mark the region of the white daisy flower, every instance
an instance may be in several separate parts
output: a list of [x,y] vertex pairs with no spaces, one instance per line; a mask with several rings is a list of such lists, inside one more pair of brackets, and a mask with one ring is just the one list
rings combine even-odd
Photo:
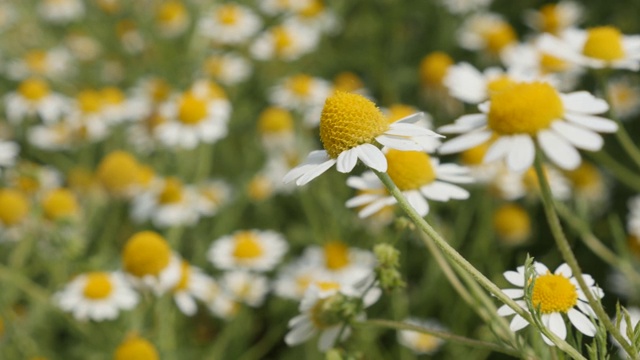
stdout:
[[285,183],[281,180],[292,168],[292,157],[290,153],[285,152],[281,153],[276,152],[270,154],[264,167],[256,174],[252,178],[247,185],[246,191],[251,199],[255,201],[262,201],[276,194],[289,194],[295,190],[295,184],[289,183]]
[[547,34],[542,34],[539,47],[545,52],[558,58],[586,67],[599,69],[604,68],[625,69],[636,71],[640,69],[640,35],[627,36],[622,34],[619,29],[611,26],[601,26],[585,30],[575,29],[569,29],[563,32],[560,38]]
[[[397,103],[382,109],[389,123],[393,123],[420,112],[416,107],[405,104]],[[419,141],[423,146],[423,150],[429,153],[434,153],[441,144],[440,138],[432,136],[424,136]],[[413,124],[432,130],[433,128],[433,119],[431,115],[425,112],[422,112],[422,117]]]
[[[538,177],[534,168],[532,167],[521,173],[511,171],[503,164],[499,162],[499,169],[491,181],[491,187],[494,189],[498,196],[506,200],[514,200],[533,195],[537,200],[539,197],[539,184]],[[560,200],[566,200],[570,198],[572,194],[572,189],[569,180],[559,171],[553,167],[548,165],[543,165],[543,172],[544,172],[554,198]]]
[[468,13],[481,11],[487,9],[493,0],[439,0],[440,4],[446,8],[451,14],[458,15],[463,15]]
[[535,156],[534,138],[548,158],[562,169],[574,169],[581,163],[581,157],[576,148],[592,151],[601,150],[604,141],[597,132],[617,132],[617,125],[614,121],[594,115],[606,112],[609,107],[605,101],[594,97],[586,91],[562,94],[549,84],[543,82],[519,83],[509,86],[500,92],[491,95],[490,101],[479,105],[480,114],[464,115],[453,124],[442,127],[438,130],[445,133],[461,133],[464,134],[443,144],[439,149],[440,154],[449,154],[468,149],[494,139],[484,158],[484,162],[490,162],[504,158],[509,169],[516,172],[522,172],[531,167]]
[[213,293],[217,291],[217,286],[212,278],[205,274],[201,269],[191,265],[187,261],[182,261],[181,268],[181,276],[179,281],[172,290],[174,300],[181,312],[188,316],[193,316],[197,310],[197,305],[196,300],[202,301],[207,303],[213,299]]
[[271,154],[275,154],[283,152],[289,152],[295,148],[295,137],[294,118],[290,111],[284,108],[272,106],[263,110],[258,117],[257,126],[264,148]]
[[51,123],[57,121],[69,108],[68,100],[63,96],[55,93],[51,91],[47,82],[39,78],[30,78],[21,82],[16,91],[8,93],[4,98],[7,116],[7,119],[14,124],[20,122],[27,117],[37,115],[46,123]]
[[190,18],[188,10],[183,2],[179,1],[168,1],[160,4],[156,12],[156,24],[162,36],[169,38],[174,38],[183,34],[189,27]]
[[71,312],[76,319],[81,320],[93,320],[97,321],[112,320],[116,318],[121,310],[129,310],[135,307],[139,300],[138,295],[131,287],[122,274],[117,272],[112,273],[102,272],[91,272],[77,276],[61,291],[54,295],[55,301],[61,309],[67,312]]
[[22,80],[31,77],[42,77],[55,78],[64,76],[71,68],[71,57],[66,49],[60,47],[47,50],[35,49],[25,53],[23,57],[14,60],[7,63],[6,70],[6,76],[13,80]]
[[277,85],[273,87],[269,95],[269,101],[274,105],[291,110],[297,110],[303,112],[312,107],[317,107],[322,105],[331,93],[331,83],[323,79],[301,73],[284,79]]
[[193,149],[200,143],[213,144],[227,135],[227,126],[231,111],[231,104],[222,90],[216,84],[205,82],[198,82],[190,90],[183,93],[172,100],[160,105],[159,113],[166,121],[160,124],[154,129],[156,137],[167,146],[188,149]]
[[188,226],[196,224],[199,219],[199,214],[195,205],[199,196],[193,188],[189,186],[185,186],[179,179],[172,177],[168,177],[158,182],[145,191],[138,194],[132,201],[131,217],[137,222],[143,222],[149,220],[156,226],[160,228],[179,226]]
[[245,81],[252,74],[252,65],[248,60],[241,56],[233,53],[226,53],[222,54],[213,54],[206,58],[203,65],[203,69],[206,74],[222,84],[231,86]]
[[14,188],[0,188],[0,243],[17,241],[23,238],[23,231],[33,225],[29,222],[31,208],[29,200],[24,192]]
[[[442,201],[446,202],[452,199],[464,200],[470,196],[468,191],[451,183],[472,183],[473,179],[468,168],[454,164],[440,164],[439,159],[431,157],[424,152],[410,151],[388,150],[385,154],[388,166],[387,173],[396,185],[402,192],[416,212],[424,217],[429,213],[429,206],[427,200]],[[384,191],[385,187],[375,174],[367,171],[362,177],[352,176],[347,181],[347,185],[363,192],[362,194],[352,198],[346,202],[346,207],[362,207],[358,214],[362,218],[368,217],[385,207],[397,203],[396,199]]]
[[196,186],[197,198],[196,203],[196,207],[199,213],[204,216],[213,216],[218,213],[219,209],[227,204],[231,200],[233,193],[232,187],[226,182],[222,180],[208,180]]
[[627,205],[628,203],[629,213],[627,223],[627,228],[628,232],[638,238],[640,238],[640,195],[637,195],[628,200]]
[[319,264],[307,261],[306,257],[300,257],[295,261],[283,267],[279,270],[278,275],[273,285],[275,294],[283,298],[295,300],[301,300],[307,289],[312,283],[319,287],[329,286],[335,282],[328,280],[332,278]]
[[498,55],[506,48],[517,43],[517,35],[511,25],[498,14],[490,13],[478,13],[470,16],[466,19],[459,29],[457,34],[458,42],[461,47],[470,50],[484,50],[493,55]]
[[116,25],[116,33],[124,51],[130,54],[138,54],[142,52],[147,46],[146,41],[143,36],[136,22],[130,19],[126,19],[119,21]]
[[249,8],[236,3],[228,3],[216,6],[211,12],[201,19],[198,25],[201,34],[217,43],[226,44],[242,44],[259,31],[262,25],[261,19]]
[[306,6],[295,12],[295,15],[287,20],[290,21],[299,22],[301,25],[309,27],[317,31],[330,34],[335,34],[341,31],[341,25],[335,13],[330,9],[326,7],[323,0],[310,0]]
[[84,15],[85,11],[84,3],[80,0],[43,0],[39,2],[37,9],[39,14],[45,21],[57,24],[63,24],[71,22],[80,18]]
[[[429,355],[436,353],[445,341],[442,339],[429,334],[411,330],[398,330],[397,334],[398,342],[411,350],[416,354],[420,355],[424,354]],[[444,331],[447,329],[437,321],[432,319],[425,319],[409,318],[402,322],[436,331]]]
[[628,78],[619,78],[610,80],[607,84],[607,90],[608,100],[615,115],[624,121],[640,114],[640,86],[636,84],[631,83]]
[[[525,279],[525,270],[524,266],[517,267],[517,271],[508,271],[503,274],[508,282],[519,288],[513,289],[502,289],[505,294],[516,301],[516,303],[526,309],[527,305],[524,299],[525,293],[524,288],[528,281],[535,280],[531,296],[531,301],[534,307],[539,307],[542,323],[555,335],[564,340],[567,334],[564,316],[565,314],[573,326],[583,334],[592,337],[596,334],[596,327],[588,317],[598,318],[589,304],[585,295],[579,288],[577,280],[573,277],[570,267],[566,264],[561,264],[553,274],[544,264],[536,262],[533,265],[535,269],[534,279]],[[499,316],[514,316],[510,324],[511,331],[517,331],[527,326],[528,322],[507,305],[503,305],[498,310]],[[602,290],[595,285],[595,281],[591,276],[583,274],[583,278],[593,295],[597,298],[601,298],[605,295]],[[546,336],[542,335],[544,342],[551,346],[555,345]]]
[[160,295],[174,288],[179,282],[181,278],[181,259],[170,248],[166,240],[160,235],[152,231],[143,231],[135,234],[129,238],[123,249],[122,254],[123,269],[127,273],[130,280],[136,285],[141,287],[150,288],[156,295]]
[[214,241],[207,252],[207,258],[216,267],[224,270],[243,269],[264,272],[272,269],[279,264],[282,258],[288,249],[288,245],[284,237],[280,234],[273,231],[246,230],[244,231],[238,231],[231,235],[224,236]]
[[326,100],[320,119],[320,137],[323,144],[324,150],[312,151],[304,162],[293,169],[284,177],[285,184],[295,180],[298,186],[304,185],[335,165],[339,172],[347,173],[353,170],[359,158],[366,166],[385,173],[387,169],[387,161],[381,150],[373,144],[374,141],[390,148],[401,150],[411,150],[420,151],[429,144],[423,144],[426,137],[435,137],[440,136],[432,131],[413,124],[423,117],[422,113],[415,114],[390,124],[374,103],[360,95],[351,93],[336,92]]
[[240,308],[240,304],[223,291],[220,287],[216,285],[216,289],[214,295],[210,299],[207,304],[208,308],[211,312],[211,313],[220,318],[225,320],[229,320],[233,318],[238,312]]
[[321,273],[325,273],[331,276],[333,280],[336,280],[347,285],[354,285],[355,282],[371,274],[376,263],[374,254],[370,251],[353,247],[348,247],[344,242],[337,240],[333,240],[325,243],[322,247],[316,246],[307,247],[302,256],[302,261],[308,264],[314,264],[317,268],[322,269]]
[[75,32],[65,36],[65,45],[70,51],[73,57],[83,62],[90,62],[96,60],[103,50],[101,43],[94,38],[81,32]]
[[249,51],[256,60],[268,60],[277,59],[285,61],[291,61],[296,60],[302,56],[311,52],[317,47],[319,40],[319,32],[296,22],[288,21],[280,25],[276,26],[264,31],[258,37],[252,44]]
[[563,0],[553,4],[546,4],[538,10],[525,10],[524,19],[525,23],[538,32],[543,33],[559,34],[564,30],[576,26],[583,16],[584,8],[581,4],[574,1]]
[[252,307],[258,307],[262,305],[269,290],[269,281],[265,276],[242,270],[235,270],[224,273],[220,280],[221,287],[225,290],[226,294],[236,301],[244,303]]

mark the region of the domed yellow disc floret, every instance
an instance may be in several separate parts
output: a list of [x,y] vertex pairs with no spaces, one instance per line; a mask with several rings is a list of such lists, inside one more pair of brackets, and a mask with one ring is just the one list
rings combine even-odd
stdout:
[[101,109],[103,104],[102,101],[102,97],[101,93],[95,90],[85,90],[80,92],[76,95],[76,99],[78,103],[80,110],[84,113],[91,114],[99,112]]
[[331,241],[326,243],[323,247],[325,260],[325,265],[328,269],[335,270],[339,270],[350,264],[349,253],[349,249],[345,243],[338,241]]
[[159,355],[155,347],[151,343],[146,340],[136,336],[134,336],[126,340],[118,346],[114,355],[114,360],[156,360],[160,359]]
[[260,114],[258,121],[258,126],[260,133],[265,134],[288,132],[292,132],[294,120],[290,112],[286,109],[275,107],[269,107]]
[[164,186],[162,190],[159,195],[158,199],[159,203],[165,205],[179,203],[183,198],[183,188],[182,184],[178,178],[170,177],[165,179]]
[[257,258],[261,256],[265,252],[257,236],[254,232],[248,231],[243,231],[234,235],[234,246],[233,255],[236,259],[243,260],[249,260]]
[[37,78],[32,78],[23,81],[18,87],[18,91],[21,96],[31,101],[37,101],[43,98],[48,95],[50,91],[48,84],[44,80]]
[[566,71],[568,69],[569,65],[567,62],[559,58],[546,53],[542,53],[540,57],[540,66],[543,73],[554,73]]
[[155,276],[161,273],[168,265],[171,259],[171,250],[165,239],[157,233],[150,231],[143,231],[137,233],[130,238],[125,245],[122,255],[124,269],[129,273],[139,277],[150,275]]
[[21,222],[26,216],[29,210],[29,205],[25,196],[19,191],[12,189],[0,189],[0,222],[6,226],[12,226]]
[[429,157],[426,153],[417,151],[401,151],[392,149],[387,152],[386,157],[388,165],[387,173],[399,189],[403,191],[418,189],[423,186],[433,182],[436,178],[436,174]]
[[446,53],[437,51],[438,52],[433,52],[425,56],[420,63],[420,79],[422,84],[427,85],[437,86],[441,85],[449,67],[454,63],[453,59]]
[[139,165],[134,157],[125,151],[114,151],[104,157],[98,167],[96,174],[99,180],[107,190],[117,193],[126,191],[140,182],[140,172]]
[[502,206],[494,213],[493,220],[494,228],[499,237],[511,243],[518,243],[527,239],[531,233],[531,221],[528,214],[524,208],[516,204],[507,204]]
[[45,217],[51,220],[57,220],[72,217],[78,214],[79,206],[75,196],[69,189],[55,189],[45,195],[42,201],[42,206]]
[[625,52],[622,41],[622,34],[618,29],[610,26],[605,26],[601,27],[597,27],[587,30],[587,38],[584,44],[583,50],[583,54],[590,57],[606,61],[612,61],[624,58]]
[[183,123],[189,125],[194,125],[199,123],[204,120],[208,113],[207,104],[206,100],[195,96],[195,95],[190,92],[186,93],[180,98],[178,106],[178,120]]
[[578,298],[578,294],[575,286],[565,276],[548,273],[536,278],[531,297],[532,302],[534,307],[540,307],[541,313],[546,314],[557,312],[567,313],[572,308],[576,305]]
[[539,130],[547,129],[554,120],[561,119],[564,113],[562,101],[557,91],[548,83],[535,82],[533,83],[519,83],[491,96],[491,104],[488,116],[488,125],[492,130],[501,135],[526,134],[535,135]]
[[109,274],[104,272],[93,272],[86,275],[86,282],[83,291],[83,295],[87,298],[94,300],[105,299],[112,293],[113,287]]
[[341,153],[362,144],[373,142],[375,138],[385,132],[389,126],[384,116],[374,103],[360,95],[338,91],[327,99],[323,108],[320,121],[320,137],[324,148],[330,157],[335,159]]
[[498,54],[508,45],[515,43],[517,39],[517,36],[513,28],[507,22],[501,23],[503,22],[495,24],[488,29],[481,35],[485,40],[487,48],[493,53]]
[[276,26],[271,30],[271,34],[273,38],[274,46],[276,54],[280,56],[284,55],[287,51],[294,43],[294,39],[285,26]]

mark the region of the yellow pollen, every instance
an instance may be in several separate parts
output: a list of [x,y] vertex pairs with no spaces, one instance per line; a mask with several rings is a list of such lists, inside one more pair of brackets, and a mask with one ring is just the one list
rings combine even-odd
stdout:
[[119,193],[126,191],[139,184],[140,180],[140,166],[134,157],[128,153],[123,151],[113,151],[103,158],[98,167],[96,173],[98,179],[109,192]]
[[194,125],[199,123],[204,120],[207,115],[208,111],[207,107],[207,103],[205,99],[201,99],[190,93],[185,93],[181,98],[179,102],[178,109],[178,117],[179,121],[185,124],[190,125]]
[[143,231],[135,234],[127,241],[122,252],[123,266],[126,271],[134,276],[141,277],[148,275],[155,276],[159,275],[169,264],[171,259],[171,250],[165,239],[157,233],[150,231]]
[[293,118],[290,112],[286,109],[275,107],[269,107],[261,113],[258,119],[258,126],[260,133],[265,134],[276,133],[280,133],[284,132],[288,133],[293,131]]
[[312,87],[313,81],[313,77],[305,74],[300,74],[293,76],[287,80],[286,87],[290,89],[294,94],[301,97],[305,97],[309,95]]
[[183,198],[183,193],[182,184],[178,178],[170,177],[165,179],[164,186],[162,190],[159,195],[158,199],[159,203],[163,205],[174,204],[179,203]]
[[160,358],[157,350],[151,343],[144,339],[137,336],[134,336],[129,338],[119,345],[114,355],[114,360],[159,360]]
[[486,142],[466,150],[461,153],[461,161],[466,165],[473,166],[483,164],[484,157],[488,149],[492,142],[488,141]]
[[181,264],[181,276],[180,280],[176,286],[174,287],[174,291],[186,290],[188,287],[191,275],[190,265],[188,262],[184,261]]
[[499,54],[506,46],[514,43],[517,39],[516,34],[513,28],[509,24],[505,22],[501,22],[492,26],[492,27],[486,30],[481,36],[485,39],[487,48],[494,54]]
[[340,153],[365,143],[371,143],[380,135],[388,129],[389,125],[381,112],[373,102],[358,94],[348,93],[337,91],[331,96],[327,98],[320,118],[320,137],[324,148],[330,157],[336,159]]
[[323,246],[325,262],[326,267],[331,270],[339,270],[349,265],[350,264],[349,253],[349,249],[346,244],[340,241],[330,241]]
[[4,188],[6,189],[0,189],[0,223],[6,226],[11,226],[16,225],[22,221],[25,218],[29,211],[29,205],[27,199],[22,192],[12,189]]
[[508,89],[517,83],[507,75],[501,75],[489,81],[487,85],[487,90],[490,95],[499,93]]
[[505,204],[498,209],[494,214],[493,219],[493,225],[496,232],[500,238],[510,243],[515,244],[519,243],[527,239],[531,233],[531,220],[526,210],[522,207],[516,204]]
[[33,101],[37,101],[45,97],[49,94],[50,90],[48,84],[44,80],[36,78],[32,78],[23,81],[18,87],[18,91],[22,97],[28,100]]
[[540,59],[540,65],[542,69],[543,73],[552,73],[561,72],[567,70],[568,66],[567,62],[561,59],[546,53],[542,53]]
[[286,28],[283,26],[278,26],[271,30],[274,41],[275,53],[281,56],[293,45],[293,38]]
[[621,59],[625,57],[625,51],[622,42],[622,34],[617,28],[609,26],[604,26],[602,27],[597,27],[587,30],[587,38],[584,44],[583,50],[583,54],[590,57],[606,61],[612,61]]
[[543,32],[549,32],[547,33],[557,34],[562,28],[562,24],[558,15],[557,6],[554,4],[547,4],[540,9],[540,13],[542,22],[541,27]]
[[170,1],[161,5],[157,13],[157,18],[158,22],[162,24],[166,24],[183,21],[187,16],[187,12],[184,6],[181,2],[177,1]]
[[119,89],[115,87],[105,87],[100,92],[101,98],[103,103],[107,105],[118,105],[124,103],[126,97],[123,92]]
[[548,273],[536,278],[532,293],[531,298],[534,307],[539,307],[542,314],[548,314],[558,312],[566,313],[577,304],[578,294],[575,286],[565,276]]
[[84,90],[77,94],[76,98],[78,102],[80,109],[83,113],[96,113],[101,110],[102,104],[102,95],[100,92],[93,90]]
[[259,239],[254,232],[248,231],[243,231],[234,235],[234,245],[233,256],[238,259],[242,261],[254,259],[259,257],[265,252],[261,244]]
[[518,83],[501,92],[491,95],[491,103],[488,118],[488,125],[492,130],[501,135],[526,134],[534,135],[539,131],[548,128],[553,121],[561,118],[564,112],[562,102],[558,93],[552,86],[546,83],[536,82],[532,83]]
[[416,190],[425,185],[432,183],[436,178],[435,170],[432,165],[429,155],[423,152],[417,151],[403,151],[391,149],[385,154],[388,164],[388,168],[387,172],[389,176],[400,190],[404,191],[411,190]]
[[351,72],[342,72],[335,76],[333,82],[334,90],[337,90],[347,92],[353,92],[357,90],[362,89],[364,86],[360,78],[355,74]]
[[28,68],[33,72],[38,74],[42,74],[46,73],[48,65],[47,62],[47,53],[42,50],[32,50],[26,54],[24,59],[26,63]]
[[390,124],[395,122],[403,118],[416,113],[417,109],[412,106],[407,105],[403,104],[394,104],[388,107],[388,112],[387,119]]
[[46,218],[53,221],[72,217],[78,214],[79,208],[75,195],[69,189],[55,189],[45,195],[42,201],[42,207]]
[[237,23],[241,14],[240,13],[240,8],[234,5],[228,4],[222,6],[218,8],[216,15],[217,19],[223,24],[228,25],[233,25]]
[[107,298],[112,292],[113,286],[109,274],[104,272],[94,272],[86,274],[86,282],[83,291],[83,295],[87,298],[94,300],[98,300]]
[[454,62],[452,58],[446,53],[437,51],[438,52],[433,52],[425,56],[420,63],[420,77],[421,83],[425,85],[440,86],[449,68]]
[[299,15],[303,17],[309,18],[313,18],[317,16],[323,12],[325,7],[322,1],[323,0],[312,0],[308,5],[299,12]]

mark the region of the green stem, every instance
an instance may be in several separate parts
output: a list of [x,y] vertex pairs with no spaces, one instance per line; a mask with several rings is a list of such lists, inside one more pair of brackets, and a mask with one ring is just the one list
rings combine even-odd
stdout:
[[640,177],[632,171],[628,169],[622,164],[618,162],[612,157],[608,154],[602,150],[598,152],[590,153],[590,157],[598,163],[604,165],[616,178],[618,180],[623,183],[628,187],[636,191],[640,191]]
[[549,225],[557,246],[564,260],[570,267],[581,289],[587,298],[590,305],[600,320],[604,324],[606,328],[632,358],[636,358],[637,354],[635,349],[626,341],[615,327],[604,310],[600,302],[596,299],[585,281],[580,267],[563,232],[561,224],[555,209],[550,187],[547,180],[542,167],[542,161],[540,151],[537,151],[534,164],[540,187],[543,205]]
[[623,148],[632,159],[635,163],[640,169],[640,149],[636,146],[622,123],[618,119],[614,119],[618,125],[618,131],[614,134],[622,146]]
[[408,330],[428,334],[444,340],[457,343],[475,348],[480,349],[498,352],[516,357],[521,357],[521,353],[515,350],[506,348],[494,343],[476,340],[464,337],[446,332],[434,330],[411,324],[383,319],[370,319],[357,324],[363,326],[376,326],[390,328],[398,330]]

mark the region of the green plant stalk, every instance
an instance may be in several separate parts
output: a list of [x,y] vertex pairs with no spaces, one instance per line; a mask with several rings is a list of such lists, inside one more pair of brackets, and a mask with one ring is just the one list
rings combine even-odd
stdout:
[[538,179],[544,209],[549,225],[557,246],[564,260],[570,267],[581,289],[587,298],[590,305],[598,317],[604,324],[606,328],[630,356],[635,359],[637,356],[637,352],[622,336],[612,323],[598,300],[593,295],[583,278],[581,269],[571,249],[570,245],[563,232],[561,224],[555,209],[550,187],[543,171],[541,155],[537,149],[535,158],[534,165]]
[[[502,292],[496,285],[487,278],[446,242],[446,240],[423,218],[414,210],[402,193],[388,175],[371,169],[383,183],[391,195],[397,200],[398,204],[402,209],[412,220],[420,230],[426,233],[436,244],[448,259],[457,264],[480,284],[486,290],[495,296],[501,301],[508,306],[529,323],[536,325],[530,314]],[[576,350],[563,340],[556,337],[550,337],[559,348],[569,354],[576,359],[585,359]]]
[[618,162],[605,152],[602,150],[598,152],[590,153],[590,157],[598,163],[603,165],[614,175],[616,179],[623,183],[628,187],[636,191],[640,191],[640,177],[632,171],[628,169],[623,165]]

